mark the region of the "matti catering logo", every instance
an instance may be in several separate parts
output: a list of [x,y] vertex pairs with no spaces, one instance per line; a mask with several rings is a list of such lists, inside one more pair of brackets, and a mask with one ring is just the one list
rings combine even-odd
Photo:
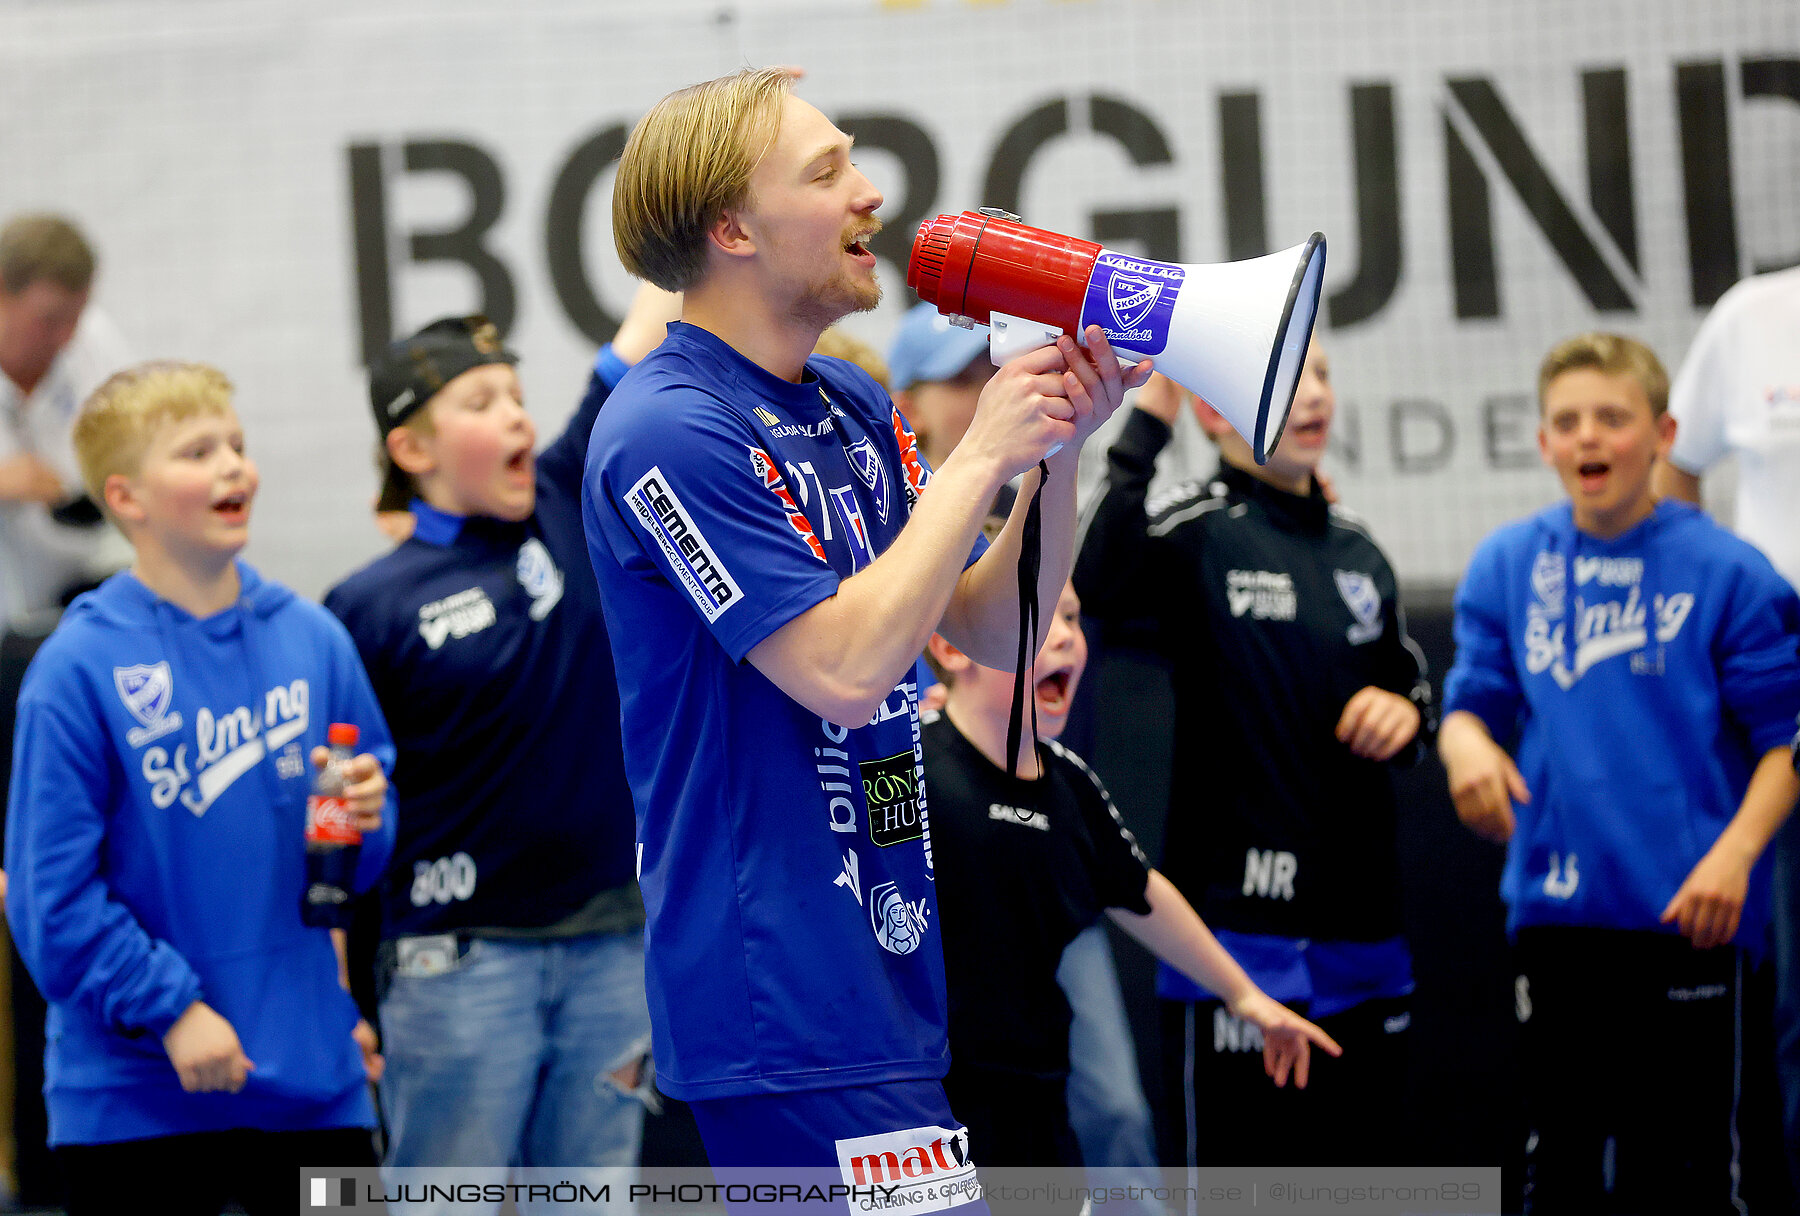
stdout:
[[672,570],[708,622],[713,622],[743,598],[741,591],[658,468],[654,466],[633,485],[624,498],[642,527],[653,537],[667,559]]
[[179,712],[169,713],[173,693],[172,672],[167,660],[153,664],[116,667],[113,672],[114,684],[124,706],[141,725],[127,732],[127,744],[135,749],[182,727],[182,717]]
[[926,1126],[837,1141],[835,1145],[843,1182],[854,1187],[880,1187],[879,1208],[923,1212],[945,1210],[971,1202],[980,1197],[980,1187],[969,1151],[968,1129]]

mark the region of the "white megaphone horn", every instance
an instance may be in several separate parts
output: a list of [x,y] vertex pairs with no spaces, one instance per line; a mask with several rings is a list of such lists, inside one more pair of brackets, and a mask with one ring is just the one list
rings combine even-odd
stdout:
[[915,236],[906,280],[921,298],[962,326],[990,325],[992,359],[998,365],[1067,333],[1079,340],[1089,324],[1100,324],[1116,352],[1129,357],[1153,357],[1157,369],[1216,408],[1250,444],[1257,463],[1265,463],[1279,442],[1295,394],[1319,306],[1326,249],[1321,233],[1287,250],[1247,260],[1213,264],[1180,264],[1128,256],[1088,241],[1023,225],[1015,215],[988,208],[927,220]]

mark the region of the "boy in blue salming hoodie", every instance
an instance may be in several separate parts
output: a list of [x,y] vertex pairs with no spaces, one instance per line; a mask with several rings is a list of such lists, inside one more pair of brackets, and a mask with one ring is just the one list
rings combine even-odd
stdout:
[[381,873],[394,839],[385,772],[393,756],[387,728],[350,640],[331,615],[239,562],[257,482],[224,375],[202,364],[145,363],[114,376],[83,407],[73,433],[84,482],[135,548],[134,565],[76,601],[30,667],[20,693],[6,837],[7,912],[17,949],[49,1002],[45,1072],[51,1143],[63,1158],[71,1215],[137,1210],[152,1193],[171,1211],[218,1212],[234,1195],[249,1213],[292,1211],[300,1165],[371,1165],[373,1036],[344,987],[341,941],[302,923],[305,802],[330,722],[355,723],[368,750],[350,763],[346,796],[363,841],[356,882],[365,887]]
[[1528,1212],[1727,1211],[1755,1172],[1740,1170],[1740,1152],[1780,1123],[1771,1109],[1762,1119],[1743,1083],[1757,1081],[1753,1047],[1769,994],[1746,982],[1766,948],[1769,872],[1762,855],[1800,793],[1788,750],[1800,704],[1800,599],[1764,556],[1684,503],[1656,499],[1650,477],[1674,439],[1666,372],[1648,347],[1618,335],[1588,333],[1554,347],[1540,369],[1540,448],[1569,499],[1500,529],[1479,546],[1455,599],[1456,664],[1448,676],[1439,746],[1459,816],[1473,831],[1508,845],[1502,887],[1519,970],[1516,991],[1529,1122]]

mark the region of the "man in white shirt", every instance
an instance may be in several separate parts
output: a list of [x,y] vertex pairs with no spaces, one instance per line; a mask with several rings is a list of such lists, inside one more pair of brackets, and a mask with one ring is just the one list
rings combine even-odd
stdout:
[[68,220],[48,213],[17,216],[0,228],[0,626],[58,607],[66,593],[106,572],[111,530],[83,497],[69,436],[76,409],[105,378],[131,361],[123,339],[110,321],[87,305],[97,262],[91,246]]
[[[1701,476],[1728,455],[1736,457],[1735,531],[1761,549],[1788,580],[1800,588],[1800,339],[1800,267],[1744,279],[1726,292],[1703,323],[1670,390],[1669,412],[1679,424],[1668,460],[1658,468],[1656,487],[1663,494],[1699,504]],[[1800,1189],[1800,825],[1800,817],[1792,817],[1775,841],[1773,941],[1776,967],[1778,1057],[1790,1168]]]

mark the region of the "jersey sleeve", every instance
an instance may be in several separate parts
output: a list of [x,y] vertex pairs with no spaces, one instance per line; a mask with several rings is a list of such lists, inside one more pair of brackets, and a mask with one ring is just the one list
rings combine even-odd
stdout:
[[[5,848],[7,918],[17,950],[48,1001],[82,1007],[122,1033],[148,1032],[160,1037],[201,994],[200,980],[186,959],[169,943],[154,939],[108,885],[101,861],[110,809],[117,800],[122,776],[112,762],[101,715],[70,680],[51,690],[28,677],[17,711]],[[73,675],[66,664],[55,669]]]
[[1171,429],[1152,415],[1134,408],[1108,456],[1108,474],[1084,534],[1072,578],[1084,612],[1101,620],[1133,619],[1154,615],[1161,598],[1152,591],[1149,572],[1156,568],[1155,554],[1159,543],[1151,534],[1145,505],[1157,455],[1170,437]]
[[1497,537],[1491,537],[1479,547],[1455,595],[1453,629],[1456,659],[1445,681],[1443,713],[1448,714],[1461,710],[1471,712],[1483,721],[1492,737],[1504,746],[1512,739],[1523,700],[1508,632],[1503,571],[1504,547]]
[[1078,755],[1057,747],[1053,753],[1067,763],[1088,834],[1094,845],[1093,881],[1104,906],[1111,908],[1125,908],[1139,915],[1148,915],[1151,910],[1146,895],[1149,871],[1148,862],[1097,774]]
[[1717,660],[1721,699],[1728,718],[1738,725],[1758,755],[1791,742],[1800,710],[1800,596],[1758,553],[1749,553],[1747,566],[1735,586],[1731,606],[1722,618]]
[[590,458],[585,493],[591,497],[600,544],[632,578],[667,583],[694,612],[734,661],[740,661],[763,639],[836,591],[840,579],[814,541],[810,544],[782,499],[786,487],[752,433],[730,410],[693,387],[664,388],[653,410],[639,411],[615,430],[602,429]]
[[1729,337],[1733,310],[1729,294],[1704,320],[1670,387],[1669,412],[1677,421],[1676,435],[1669,457],[1671,463],[1692,474],[1702,473],[1727,454],[1726,406],[1735,393],[1735,370]]

